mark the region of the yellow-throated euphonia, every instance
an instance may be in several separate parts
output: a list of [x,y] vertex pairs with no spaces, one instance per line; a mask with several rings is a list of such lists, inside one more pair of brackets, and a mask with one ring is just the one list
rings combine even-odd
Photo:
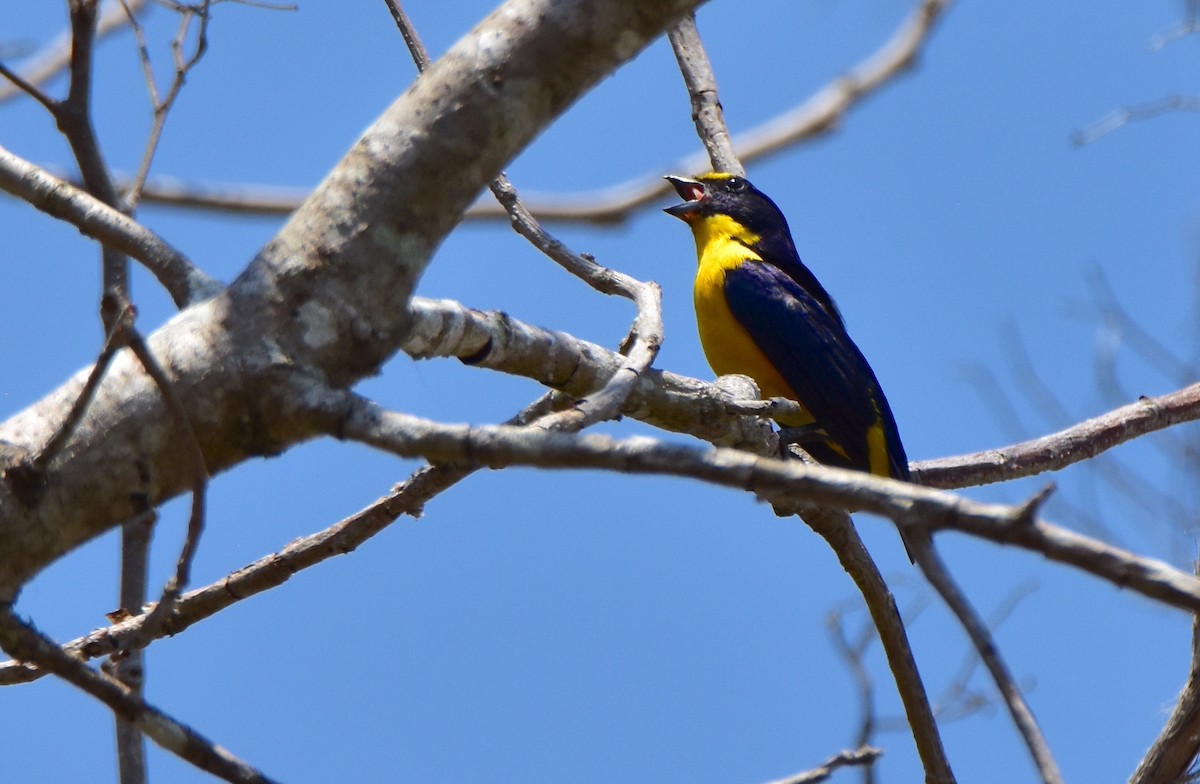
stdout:
[[699,264],[693,292],[701,343],[711,368],[718,374],[745,374],[756,381],[764,397],[779,396],[799,402],[805,412],[798,417],[780,419],[780,424],[807,433],[798,443],[820,462],[908,481],[909,465],[890,407],[868,362],[847,333],[842,317],[829,294],[799,257],[785,217],[772,200],[741,177],[717,171],[694,179],[676,176],[666,177],[686,202],[665,210],[689,224],[694,234]]

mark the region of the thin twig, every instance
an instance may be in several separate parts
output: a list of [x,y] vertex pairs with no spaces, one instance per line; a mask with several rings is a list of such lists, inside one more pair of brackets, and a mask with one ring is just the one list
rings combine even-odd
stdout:
[[33,98],[52,114],[58,109],[57,101],[43,92],[35,85],[27,81],[19,74],[13,71],[0,61],[0,75],[7,79],[18,92],[23,92]]
[[[1015,323],[1007,322],[1003,330],[1003,341],[1012,372],[1025,396],[1031,400],[1045,422],[1052,426],[1059,427],[1077,420],[1036,370],[1028,349]],[[1163,510],[1175,520],[1190,520],[1191,512],[1178,502],[1161,491],[1133,467],[1122,465],[1112,454],[1099,456],[1088,467],[1106,481],[1107,488],[1121,495],[1150,514]],[[1109,531],[1111,527],[1099,518],[1087,521],[1087,526],[1094,530]],[[1190,377],[1182,383],[1190,381]]]
[[[29,85],[39,87],[64,71],[70,65],[71,36],[69,31],[64,31],[28,58],[26,63],[19,73],[21,79]],[[125,27],[129,20],[120,3],[111,0],[102,4],[96,26],[95,37],[98,40]],[[13,86],[0,84],[0,104],[16,97],[27,90],[14,82]],[[127,0],[128,8],[136,14],[147,7],[148,0]]]
[[135,312],[130,306],[124,310],[110,327],[102,350],[91,370],[80,393],[76,396],[66,417],[54,434],[32,459],[32,467],[39,472],[44,471],[51,461],[56,457],[67,442],[90,404],[109,364],[117,351],[124,346],[127,337],[126,328],[132,325]]
[[[122,524],[119,606],[122,612],[131,615],[140,613],[147,597],[150,543],[157,514],[154,509],[149,509]],[[118,716],[116,734],[119,780],[121,784],[144,784],[147,780],[144,737],[134,724]],[[143,697],[145,680],[145,656],[141,648],[114,653],[102,666],[102,670],[121,683],[137,698]]]
[[1088,459],[1134,438],[1184,422],[1200,419],[1200,383],[1157,397],[1144,397],[1135,402],[1051,434],[1010,446],[967,455],[918,462],[912,465],[913,481],[929,487],[966,487],[1000,482],[1056,470]]
[[[934,701],[936,714],[943,720],[956,720],[973,714],[989,703],[986,697],[969,689],[971,678],[981,659],[975,646],[969,646],[959,671],[950,681]],[[987,620],[987,627],[994,632],[1007,618],[1021,601],[1034,590],[1036,584],[1032,581],[1028,581],[1016,587],[990,615]]]
[[[187,75],[206,53],[208,46],[207,32],[212,0],[204,0],[195,6],[183,6],[179,11],[181,18],[179,30],[171,43],[174,65],[174,75],[165,95],[161,98],[151,64],[143,29],[133,12],[126,6],[127,0],[120,0],[129,15],[129,22],[137,39],[139,55],[152,104],[153,114],[152,125],[137,172],[132,183],[124,187],[125,197],[131,209],[136,207],[141,198],[150,167],[160,142],[167,118],[184,85]],[[189,56],[184,56],[183,47],[188,35],[192,20],[197,16],[200,20],[194,48]]]
[[1071,140],[1072,146],[1079,147],[1091,144],[1125,126],[1131,123],[1141,121],[1176,112],[1200,112],[1200,96],[1172,94],[1157,100],[1141,104],[1123,107],[1115,110],[1086,128],[1072,134]]
[[[601,390],[580,401],[570,412],[563,412],[560,418],[577,420],[570,429],[575,430],[617,416],[633,391],[635,382],[653,364],[663,341],[661,290],[656,283],[646,283],[596,263],[592,258],[575,253],[545,231],[523,204],[506,176],[502,174],[491,183],[492,191],[509,212],[513,227],[546,255],[602,293],[620,295],[633,300],[637,308],[637,315],[625,343],[625,358],[621,365]],[[553,427],[562,427],[562,423],[555,423]]]
[[118,681],[88,667],[81,661],[68,655],[57,645],[15,614],[11,606],[0,606],[0,647],[16,660],[33,663],[40,669],[54,674],[104,703],[115,713],[133,724],[156,744],[201,769],[233,784],[270,784],[271,779],[189,727],[176,720],[132,694]]
[[1200,0],[1187,0],[1187,8],[1184,21],[1152,39],[1150,48],[1157,50],[1176,41],[1193,34],[1200,30]]
[[861,593],[876,629],[905,712],[913,739],[924,768],[926,781],[939,784],[951,784],[955,779],[943,746],[935,717],[909,642],[904,624],[891,591],[862,542],[847,513],[831,506],[802,512],[803,520],[829,544]]
[[[839,655],[846,663],[857,686],[860,704],[858,730],[854,741],[861,747],[868,746],[874,736],[876,727],[875,694],[875,685],[870,673],[864,662],[864,654],[871,641],[877,638],[874,625],[870,623],[864,624],[864,630],[854,642],[847,638],[843,612],[835,610],[828,615],[826,624]],[[875,784],[874,766],[868,766],[862,770],[862,781],[866,784]]]
[[978,615],[963,592],[952,578],[929,539],[917,540],[911,551],[923,573],[948,606],[966,632],[980,658],[988,670],[1015,725],[1024,740],[1044,784],[1063,784],[1062,776],[1037,722],[1001,655],[987,626]]
[[191,566],[204,528],[207,488],[209,475],[199,441],[188,417],[187,411],[175,390],[174,386],[137,331],[130,327],[127,344],[154,382],[170,413],[175,433],[183,450],[187,454],[191,479],[192,504],[184,544],[178,557],[174,574],[165,584],[161,597],[147,619],[144,631],[151,637],[156,636],[171,614],[183,589],[190,581]]
[[817,784],[828,779],[838,768],[860,766],[870,768],[885,753],[880,749],[864,745],[854,750],[845,750],[832,756],[816,768],[770,782],[770,784]]
[[[74,156],[87,191],[105,204],[121,212],[127,212],[104,159],[91,115],[92,66],[97,20],[98,1],[94,0],[70,0],[71,46],[70,79],[67,97],[55,106],[52,113]],[[119,303],[131,300],[129,284],[129,265],[127,255],[107,245],[101,245],[102,274],[102,294],[100,304],[100,316],[106,330],[111,330],[121,316]]]
[[[879,49],[795,108],[733,138],[738,160],[749,163],[835,131],[853,108],[910,69],[931,37],[936,24],[954,0],[922,0]],[[661,176],[664,171],[690,172],[702,170],[709,165],[707,154],[701,151],[639,177],[595,191],[583,193],[545,194],[526,198],[527,207],[543,220],[609,224],[625,221],[639,211],[662,200],[672,192]],[[186,208],[246,214],[285,215],[294,211],[308,194],[308,190],[244,184],[181,184],[176,181],[149,181],[144,192],[143,202]],[[467,211],[465,220],[508,220],[508,214],[496,205],[483,200]]]
[[415,26],[398,0],[384,0],[393,17],[395,23],[404,40],[412,58],[419,72],[424,72],[432,62],[427,50],[417,32]]

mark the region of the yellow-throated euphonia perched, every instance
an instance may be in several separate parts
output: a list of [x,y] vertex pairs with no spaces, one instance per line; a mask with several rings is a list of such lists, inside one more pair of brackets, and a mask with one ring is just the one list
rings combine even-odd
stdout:
[[699,265],[693,292],[701,342],[711,368],[718,374],[745,374],[756,381],[764,397],[780,396],[798,402],[804,409],[803,416],[780,419],[781,426],[803,428],[807,435],[797,442],[819,462],[904,480],[910,477],[907,458],[890,407],[868,362],[847,333],[842,317],[829,294],[799,257],[785,217],[772,200],[741,177],[717,171],[694,179],[676,176],[666,177],[685,202],[665,211],[689,224],[695,237]]

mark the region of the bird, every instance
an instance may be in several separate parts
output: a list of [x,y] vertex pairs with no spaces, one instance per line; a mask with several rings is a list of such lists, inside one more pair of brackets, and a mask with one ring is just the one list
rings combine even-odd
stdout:
[[772,200],[743,177],[726,172],[713,172],[693,178],[675,175],[665,177],[684,201],[664,211],[688,224],[695,238],[698,265],[694,286],[694,302],[700,339],[707,360],[717,375],[742,374],[756,381],[764,398],[781,397],[796,401],[803,409],[799,415],[777,417],[778,424],[819,463],[910,481],[908,460],[891,408],[870,365],[847,331],[843,317],[829,293],[800,258],[785,216]]

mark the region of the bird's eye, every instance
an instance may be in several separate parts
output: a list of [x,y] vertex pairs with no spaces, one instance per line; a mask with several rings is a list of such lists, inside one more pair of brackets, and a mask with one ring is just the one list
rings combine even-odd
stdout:
[[747,183],[745,180],[739,177],[733,177],[728,180],[727,186],[730,192],[741,192],[745,190]]

